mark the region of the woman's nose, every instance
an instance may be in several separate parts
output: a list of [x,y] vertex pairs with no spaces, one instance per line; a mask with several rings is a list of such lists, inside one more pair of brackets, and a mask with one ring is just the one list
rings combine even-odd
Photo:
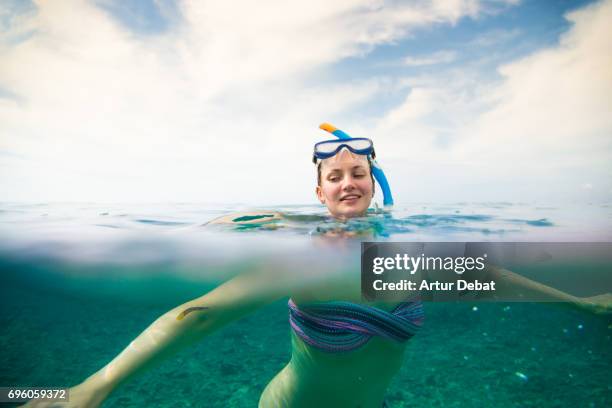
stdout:
[[355,188],[355,183],[354,185],[355,180],[350,176],[348,176],[344,178],[342,187],[343,191],[349,191]]

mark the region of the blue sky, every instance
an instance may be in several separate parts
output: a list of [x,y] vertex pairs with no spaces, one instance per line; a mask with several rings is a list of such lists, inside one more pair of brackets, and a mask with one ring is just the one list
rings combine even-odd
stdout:
[[230,6],[221,2],[72,0],[63,2],[3,2],[0,6],[0,119],[0,192],[6,201],[167,201],[242,202],[249,204],[314,203],[314,173],[309,161],[312,144],[327,137],[317,126],[326,120],[354,135],[372,137],[399,202],[434,201],[609,202],[612,197],[612,45],[612,1],[469,1],[395,2],[356,0],[352,2],[240,2]]

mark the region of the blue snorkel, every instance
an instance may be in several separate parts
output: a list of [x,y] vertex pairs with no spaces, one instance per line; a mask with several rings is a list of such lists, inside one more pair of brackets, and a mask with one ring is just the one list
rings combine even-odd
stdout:
[[[372,173],[374,177],[380,186],[382,190],[383,194],[383,205],[386,207],[391,207],[394,203],[390,188],[386,177],[382,169],[379,165],[375,159],[371,159],[372,167]],[[324,123],[319,126],[322,130],[324,130],[332,134],[341,140],[352,139],[348,134],[328,123]]]

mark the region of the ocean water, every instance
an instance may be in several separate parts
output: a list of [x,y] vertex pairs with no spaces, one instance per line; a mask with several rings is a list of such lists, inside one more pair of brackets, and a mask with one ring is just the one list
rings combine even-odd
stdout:
[[[246,228],[206,225],[209,220],[233,212],[253,209],[242,205],[152,204],[35,204],[1,203],[0,214],[0,386],[64,387],[75,385],[107,363],[155,319],[172,307],[201,295],[249,267],[255,259],[279,268],[283,265],[307,266],[304,259],[337,244],[320,239],[323,233],[343,228],[373,230],[378,240],[403,241],[510,241],[612,242],[612,205],[590,205],[557,207],[515,203],[461,203],[438,205],[425,203],[398,205],[391,215],[378,214],[343,225],[327,220],[322,206],[280,206],[266,209],[289,213],[288,220]],[[595,316],[553,304],[515,303],[427,303],[425,328],[408,344],[402,369],[387,392],[390,407],[439,406],[509,407],[612,406],[612,328],[610,318]],[[208,337],[114,391],[103,407],[255,407],[265,385],[290,359],[290,336],[285,298],[259,310]],[[358,245],[349,244],[344,265],[358,266]],[[308,266],[317,269],[326,264],[325,256]]]

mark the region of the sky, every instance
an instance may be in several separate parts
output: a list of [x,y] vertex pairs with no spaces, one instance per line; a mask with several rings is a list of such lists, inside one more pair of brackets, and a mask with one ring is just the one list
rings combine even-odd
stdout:
[[35,1],[9,0],[0,3],[0,202],[192,202],[258,205],[315,204],[316,173],[311,161],[313,143],[331,138],[317,126],[328,121],[354,137],[371,137],[397,202],[512,202],[558,204],[612,202],[612,1],[447,0],[443,1],[312,0],[308,1],[248,1],[96,0]]

